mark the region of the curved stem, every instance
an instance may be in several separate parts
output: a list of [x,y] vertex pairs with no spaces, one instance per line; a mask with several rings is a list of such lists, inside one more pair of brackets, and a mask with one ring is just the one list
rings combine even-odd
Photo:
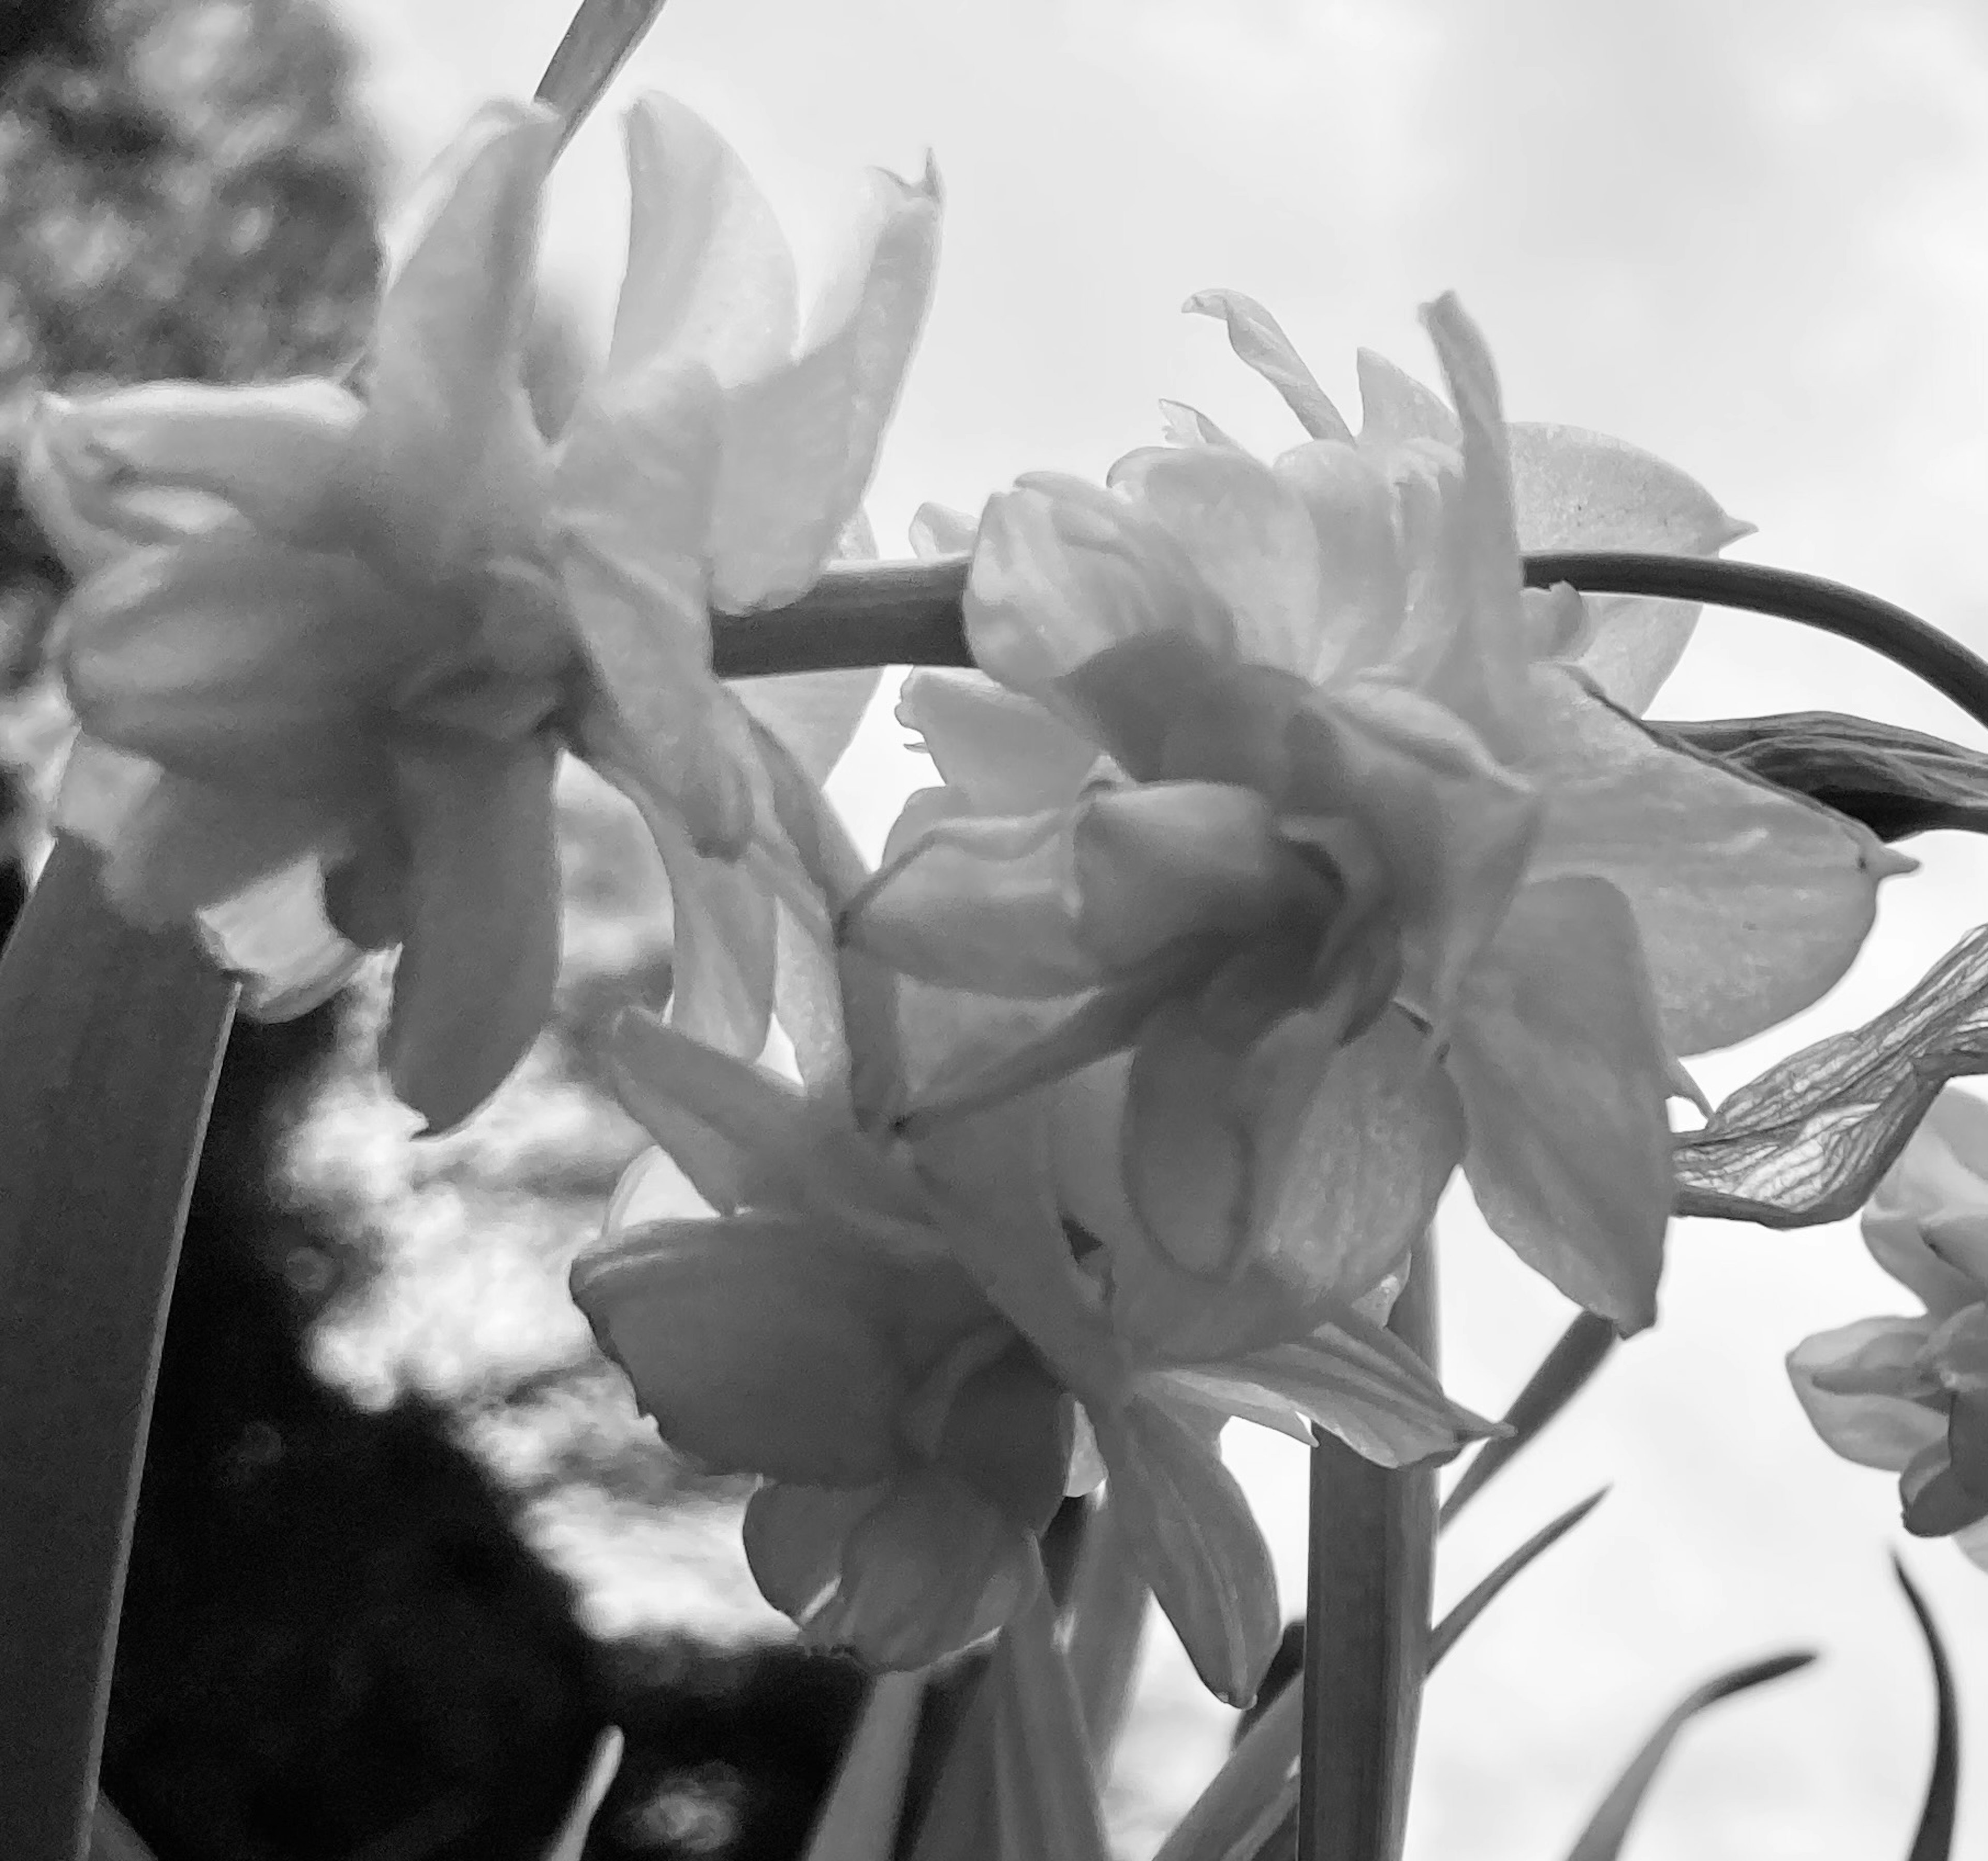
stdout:
[[[1766,566],[1703,557],[1631,552],[1558,552],[1524,557],[1526,584],[1539,588],[1566,581],[1585,593],[1633,594],[1683,600],[1759,613],[1809,625],[1860,644],[1905,667],[1988,726],[1988,662],[1928,622],[1891,603],[1824,578]],[[713,617],[714,668],[725,678],[880,665],[971,666],[962,608],[969,559],[959,557],[936,562],[832,565],[815,587],[791,605],[748,615]]]

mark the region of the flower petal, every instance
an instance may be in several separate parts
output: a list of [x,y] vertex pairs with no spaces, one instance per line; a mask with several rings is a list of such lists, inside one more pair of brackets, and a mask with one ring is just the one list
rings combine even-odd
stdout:
[[[1508,428],[1513,496],[1520,544],[1528,551],[1631,550],[1709,556],[1753,532],[1754,526],[1732,519],[1695,480],[1654,455],[1618,440],[1574,427],[1517,422]],[[1587,597],[1592,628],[1578,662],[1612,701],[1641,716],[1682,654],[1699,618],[1699,604],[1643,597],[1602,595]]]
[[1438,395],[1374,351],[1362,349],[1357,354],[1355,363],[1362,406],[1362,425],[1357,442],[1361,452],[1384,455],[1417,440],[1432,440],[1447,446],[1456,445],[1461,431],[1456,416]]
[[919,668],[904,679],[895,714],[898,722],[918,736],[945,783],[963,793],[979,814],[1029,814],[1074,802],[1099,757],[1097,748],[1044,706],[1003,688],[981,672],[946,668]]
[[976,664],[1012,690],[1047,699],[1058,682],[1108,648],[1153,634],[1178,634],[1218,654],[1233,651],[1233,631],[1225,607],[1202,583],[1163,526],[1130,502],[1075,478],[1035,473],[990,499],[982,514],[964,600],[966,634]]
[[487,538],[493,502],[509,503],[536,435],[519,383],[519,359],[532,305],[539,191],[560,140],[560,119],[537,104],[492,104],[464,137],[475,145],[436,215],[386,291],[374,325],[365,415],[345,456],[344,493],[370,535],[416,575],[441,574]]
[[1275,1575],[1266,1547],[1241,1487],[1220,1460],[1211,1437],[1186,1426],[1148,1398],[1134,1397],[1114,1413],[1091,1414],[1107,1470],[1108,1491],[1148,1581],[1178,1635],[1205,1685],[1225,1703],[1242,1707],[1253,1700],[1277,1646],[1282,1630]]
[[1151,447],[1121,458],[1107,475],[1109,486],[1131,497],[1167,529],[1203,582],[1229,609],[1242,658],[1302,674],[1317,656],[1317,637],[1327,597],[1317,532],[1307,506],[1279,474],[1247,454],[1232,448]]
[[776,980],[778,912],[764,874],[754,863],[703,858],[671,817],[645,808],[644,816],[669,875],[673,919],[671,1023],[686,1034],[733,1054],[756,1057],[766,1044]]
[[560,875],[553,790],[557,751],[543,738],[501,748],[465,740],[440,750],[408,745],[396,752],[396,776],[410,851],[407,936],[394,975],[392,1006],[380,1043],[383,1065],[401,1101],[425,1115],[430,1132],[446,1131],[468,1118],[502,1084],[540,1033],[550,1011],[560,956]]
[[1309,1444],[1314,1427],[1325,1430],[1377,1464],[1395,1468],[1454,1455],[1467,1441],[1496,1433],[1498,1426],[1451,1402],[1427,1365],[1394,1335],[1347,1305],[1335,1305],[1310,1335],[1245,1353],[1228,1362],[1187,1365],[1154,1373],[1145,1382],[1226,1413],[1272,1426]]
[[273,549],[235,533],[130,553],[80,586],[61,609],[51,645],[79,720],[93,737],[193,777],[303,799],[378,800],[384,753],[364,716],[383,701],[417,641],[407,606],[360,563],[349,558]]
[[969,514],[929,500],[917,507],[909,526],[909,538],[915,558],[923,562],[970,553],[974,546],[979,519]]
[[816,785],[826,782],[847,749],[882,682],[881,668],[834,671],[759,678],[741,682],[738,695],[749,712],[786,746],[803,770]]
[[914,1274],[887,1256],[786,1214],[749,1213],[727,1218],[655,1221],[604,1238],[580,1251],[571,1268],[570,1291],[604,1349],[627,1372],[643,1410],[655,1417],[664,1440],[715,1472],[746,1471],[817,1485],[860,1487],[912,1464],[897,1425],[918,1367],[904,1362],[900,1332],[919,1290]]
[[1669,1062],[1639,952],[1635,921],[1621,895],[1601,881],[1565,878],[1523,888],[1459,1013],[1446,1065],[1460,1092],[1469,1139],[1464,1170],[1486,1221],[1525,1260],[1576,1301],[1610,1318],[1625,1334],[1652,1324],[1670,1206]]
[[1259,303],[1238,291],[1213,289],[1195,293],[1183,306],[1184,312],[1215,316],[1224,321],[1235,354],[1275,387],[1308,434],[1315,438],[1351,442],[1351,432],[1270,313]]
[[1319,609],[1302,635],[1308,650],[1293,668],[1316,682],[1371,668],[1388,661],[1404,626],[1408,584],[1397,530],[1394,491],[1370,458],[1349,445],[1320,441],[1286,452],[1274,464],[1275,475],[1303,502],[1314,527],[1318,554]]
[[1988,1295],[1988,1245],[1976,1230],[1933,1224],[1988,1214],[1988,1103],[1961,1089],[1951,1087],[1939,1093],[1899,1158],[1881,1181],[1863,1216],[1862,1230],[1866,1244],[1881,1267],[1917,1294],[1935,1317],[1942,1318]]
[[157,926],[184,920],[203,909],[235,897],[258,881],[279,871],[320,844],[333,824],[315,804],[250,790],[224,789],[165,772],[126,821],[104,867],[103,881],[110,897],[139,922]]
[[1685,1056],[1747,1039],[1819,999],[1846,971],[1873,923],[1878,881],[1905,868],[1865,829],[1831,811],[1757,781],[1726,766],[1661,745],[1565,668],[1542,668],[1535,674],[1531,745],[1523,769],[1547,796],[1547,808],[1530,871],[1538,878],[1581,873],[1606,878],[1628,898],[1635,915],[1670,1045]]
[[259,1020],[278,1022],[303,1014],[324,1003],[353,978],[367,954],[340,936],[326,915],[321,866],[314,858],[293,862],[200,913],[198,928],[215,966],[242,977],[241,1011]]
[[915,184],[873,171],[852,249],[860,255],[831,283],[810,317],[801,355],[745,384],[727,398],[724,441],[710,546],[715,604],[734,613],[793,598],[815,581],[865,492],[926,312],[937,253],[940,204],[936,174],[930,171]]
[[617,308],[608,366],[610,377],[640,371],[664,356],[701,361],[729,387],[759,374],[790,356],[799,326],[793,254],[773,212],[734,149],[692,110],[662,93],[650,93],[636,100],[624,124],[631,201],[628,262]]
[[820,1644],[847,1649],[871,1666],[898,1672],[925,1666],[993,1633],[1016,1616],[1037,1593],[1043,1578],[1034,1538],[942,1472],[931,1470],[847,1494],[777,1484],[762,1488],[747,1504],[743,1534],[746,1552],[763,1593]]

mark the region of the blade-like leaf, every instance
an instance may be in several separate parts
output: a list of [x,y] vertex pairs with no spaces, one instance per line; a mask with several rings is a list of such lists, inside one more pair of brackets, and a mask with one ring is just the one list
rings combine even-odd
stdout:
[[1931,1612],[1900,1560],[1894,1555],[1893,1568],[1925,1639],[1935,1682],[1936,1703],[1936,1749],[1922,1815],[1906,1861],[1949,1861],[1956,1819],[1959,1772],[1959,1733],[1957,1700],[1949,1660]]
[[994,1809],[998,1861],[1107,1861],[1108,1852],[1080,1707],[1067,1663],[1056,1643],[1056,1612],[1045,1588],[997,1639],[986,1686],[993,1700]]
[[[1375,1466],[1334,1438],[1320,1436],[1313,1449],[1306,1660],[1301,1690],[1303,1727],[1297,1852],[1303,1861],[1396,1861],[1401,1853],[1428,1645],[1436,1511],[1434,1470],[1424,1466],[1391,1470]],[[1434,1368],[1436,1344],[1435,1252],[1426,1233],[1413,1248],[1408,1278],[1388,1325]]]
[[881,1674],[874,1682],[843,1758],[829,1798],[820,1812],[805,1853],[805,1861],[881,1861],[894,1852],[912,1751],[925,1690],[925,1675],[921,1672]]
[[1562,1513],[1509,1555],[1445,1615],[1431,1635],[1428,1665],[1431,1671],[1512,1580],[1584,1518],[1603,1498],[1608,1489],[1604,1487]]
[[1773,1068],[1725,1099],[1701,1130],[1679,1135],[1674,1151],[1677,1214],[1746,1220],[1779,1229],[1817,1224],[1849,1216],[1864,1204],[1949,1079],[1988,1071],[1988,926],[1963,937],[1902,1000],[1861,1027],[1816,1044]]
[[1279,1691],[1236,1744],[1221,1770],[1175,1827],[1154,1857],[1154,1861],[1248,1861],[1281,1840],[1287,1851],[1294,1846],[1299,1791],[1298,1754],[1302,1721],[1302,1684],[1295,1680]]
[[624,1747],[624,1736],[618,1727],[609,1727],[597,1738],[577,1794],[566,1817],[543,1858],[543,1861],[581,1861],[590,1828],[618,1770]]
[[564,119],[564,137],[570,138],[642,39],[661,11],[664,0],[582,0],[537,86],[536,100],[550,107]]
[[1785,790],[1807,796],[1859,821],[1887,842],[1938,828],[1988,832],[1988,756],[1934,736],[1864,718],[1821,711],[1725,720],[1645,722],[1652,734],[1691,750],[1714,755]]
[[1568,1855],[1566,1861],[1617,1861],[1634,1817],[1676,1737],[1693,1717],[1709,1707],[1743,1690],[1770,1682],[1807,1666],[1817,1658],[1814,1653],[1797,1650],[1730,1670],[1688,1694],[1651,1735],[1608,1793]]
[[1439,1524],[1446,1528],[1481,1488],[1529,1445],[1586,1385],[1618,1340],[1609,1320],[1583,1311],[1577,1314],[1501,1419],[1511,1432],[1486,1440],[1442,1504]]

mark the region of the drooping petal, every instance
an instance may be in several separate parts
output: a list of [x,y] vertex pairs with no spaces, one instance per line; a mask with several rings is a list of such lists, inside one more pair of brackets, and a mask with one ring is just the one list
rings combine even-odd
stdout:
[[945,783],[965,794],[977,812],[992,814],[1027,814],[1073,803],[1098,758],[1098,749],[1046,707],[1002,687],[982,673],[948,668],[920,668],[905,678],[896,711],[897,721],[920,737]]
[[1635,920],[1621,895],[1601,880],[1564,878],[1524,887],[1459,1013],[1446,1065],[1461,1096],[1469,1139],[1464,1170],[1486,1221],[1520,1257],[1576,1301],[1610,1318],[1625,1334],[1652,1324],[1672,1195],[1667,1113],[1670,1065],[1638,946]]
[[701,364],[663,364],[581,401],[563,440],[553,476],[552,511],[562,539],[561,570],[570,607],[595,673],[599,700],[583,716],[579,734],[583,752],[648,811],[678,814],[700,852],[735,854],[752,829],[752,804],[742,726],[712,675],[704,543],[709,519],[718,442],[717,384]]
[[1037,1593],[1043,1577],[1034,1538],[942,1470],[932,1470],[849,1494],[776,1484],[761,1489],[747,1504],[743,1534],[746,1554],[762,1592],[820,1644],[847,1649],[871,1666],[898,1672],[925,1666],[992,1633],[1014,1618]]
[[610,377],[639,372],[663,357],[701,361],[729,387],[762,374],[791,355],[799,325],[794,265],[789,244],[769,204],[734,150],[694,111],[664,93],[651,92],[635,101],[624,123],[631,200],[628,262],[618,304],[608,366]]
[[1135,1396],[1114,1413],[1093,1414],[1093,1423],[1107,1470],[1108,1490],[1148,1581],[1178,1635],[1204,1683],[1219,1699],[1240,1707],[1253,1700],[1278,1643],[1282,1629],[1274,1572],[1266,1547],[1241,1487],[1222,1463],[1210,1433],[1190,1428],[1149,1399]]
[[446,199],[384,294],[373,333],[366,414],[345,456],[344,492],[372,539],[416,577],[443,572],[486,537],[493,495],[502,503],[514,496],[513,475],[526,469],[518,450],[532,431],[519,386],[519,359],[532,304],[539,192],[561,135],[558,117],[540,105],[494,103],[469,133],[476,144]]
[[943,986],[1028,999],[1071,994],[1105,980],[1106,966],[1078,935],[1081,908],[1073,868],[1071,810],[1060,809],[1021,817],[958,817],[937,824],[852,900],[839,922],[841,940],[913,976]]
[[1347,1306],[1335,1306],[1309,1335],[1251,1351],[1228,1362],[1188,1365],[1149,1374],[1144,1383],[1233,1416],[1269,1426],[1309,1444],[1314,1427],[1326,1430],[1375,1463],[1395,1468],[1454,1454],[1468,1441],[1496,1433],[1496,1425],[1451,1402],[1426,1365],[1392,1333]]
[[324,546],[328,533],[324,507],[344,446],[363,411],[358,398],[334,382],[304,379],[228,387],[182,382],[150,383],[70,401],[46,395],[31,419],[23,453],[23,496],[74,574],[88,574],[133,548],[184,540],[232,518],[244,519],[269,537],[303,547]]
[[1046,1529],[1064,1496],[1073,1445],[1072,1401],[1023,1340],[1010,1333],[1006,1348],[962,1379],[947,1406],[935,1457],[1006,1518],[1037,1534]]
[[1202,582],[1164,527],[1129,501],[1076,479],[1034,473],[989,501],[982,519],[964,601],[966,633],[976,664],[1012,690],[1046,699],[1060,679],[1109,647],[1147,635],[1176,633],[1219,654],[1232,651],[1233,629],[1225,608]]
[[93,736],[189,776],[291,797],[351,800],[377,794],[382,779],[380,745],[366,722],[420,642],[409,606],[354,559],[272,548],[233,533],[128,554],[77,588],[59,612],[51,645],[79,720]]
[[1930,1330],[1925,1321],[1900,1318],[1874,1318],[1810,1336],[1790,1352],[1787,1362],[1794,1392],[1818,1434],[1837,1453],[1859,1464],[1898,1472],[1919,1453],[1946,1436],[1946,1416],[1938,1410],[1896,1396],[1868,1392],[1851,1394],[1833,1393],[1822,1388],[1817,1379],[1889,1339],[1916,1352]]
[[[1709,556],[1753,532],[1754,526],[1731,518],[1697,482],[1657,457],[1621,441],[1574,427],[1515,421],[1507,428],[1519,539],[1526,551],[1635,550]],[[1601,595],[1587,597],[1593,628],[1578,662],[1611,700],[1638,716],[1644,712],[1689,644],[1699,611],[1696,604],[1634,596]]]
[[1117,461],[1107,477],[1111,487],[1131,497],[1161,523],[1181,547],[1201,580],[1229,610],[1238,651],[1243,658],[1302,674],[1314,658],[1320,611],[1327,597],[1317,533],[1307,506],[1280,475],[1246,453],[1232,448],[1143,448]]
[[1844,973],[1872,925],[1878,881],[1909,867],[1854,822],[1717,763],[1661,745],[1565,668],[1540,668],[1535,675],[1530,748],[1525,766],[1547,798],[1530,871],[1539,878],[1583,872],[1608,879],[1633,906],[1669,1044],[1684,1056],[1741,1040],[1781,1021],[1823,995]]
[[318,804],[251,790],[223,789],[166,771],[126,821],[104,865],[103,881],[110,896],[136,921],[159,925],[184,921],[201,909],[235,896],[255,882],[280,871],[323,842],[330,824]]
[[735,862],[703,858],[672,818],[644,810],[644,817],[669,874],[673,919],[671,1022],[685,1033],[733,1054],[756,1057],[764,1046],[770,1023],[777,964],[777,906],[762,871],[750,860]]
[[897,1416],[911,1392],[915,1367],[904,1363],[898,1332],[917,1291],[907,1270],[884,1254],[783,1214],[746,1214],[726,1218],[655,1222],[609,1236],[581,1250],[571,1268],[570,1291],[604,1349],[627,1372],[643,1410],[655,1417],[664,1440],[715,1471],[747,1471],[821,1487],[863,1487],[911,1465],[911,1453],[898,1434]]
[[937,254],[940,200],[936,175],[930,168],[917,184],[873,171],[851,250],[860,255],[832,281],[810,317],[800,355],[741,386],[726,398],[725,434],[709,548],[715,604],[733,613],[793,598],[815,581],[866,490],[925,314]]
[[847,749],[883,679],[880,669],[833,671],[756,678],[742,683],[738,694],[748,711],[784,743],[810,780],[819,784],[826,781]]
[[1212,289],[1194,293],[1182,306],[1185,312],[1220,318],[1226,326],[1231,346],[1238,357],[1275,387],[1307,433],[1315,438],[1351,442],[1351,432],[1273,317],[1262,305],[1238,291]]
[[448,1130],[468,1117],[501,1085],[539,1035],[550,1011],[560,956],[560,875],[553,791],[557,751],[543,738],[512,746],[458,742],[438,749],[409,743],[396,750],[396,777],[409,847],[409,932],[394,974],[392,1007],[380,1042],[382,1064],[399,1098],[427,1118],[430,1131]]

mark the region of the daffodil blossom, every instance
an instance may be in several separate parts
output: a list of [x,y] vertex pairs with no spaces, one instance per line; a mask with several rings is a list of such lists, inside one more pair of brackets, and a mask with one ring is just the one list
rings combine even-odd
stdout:
[[[634,1165],[610,1208],[602,1239],[575,1262],[573,1294],[668,1440],[708,1464],[765,1476],[746,1511],[745,1545],[762,1591],[812,1633],[886,1667],[920,1665],[1002,1626],[1040,1582],[1037,1538],[1060,1497],[1104,1474],[1136,1541],[1141,1567],[1210,1687],[1239,1701],[1253,1694],[1281,1628],[1268,1551],[1215,1442],[1222,1421],[1242,1414],[1306,1437],[1316,1423],[1390,1465],[1449,1453],[1488,1426],[1449,1403],[1424,1365],[1381,1327],[1334,1297],[1266,1301],[1254,1284],[1226,1312],[1172,1297],[1162,1275],[1106,1272],[1096,1236],[1068,1221],[1057,1192],[1053,1108],[1040,1096],[945,1125],[915,1144],[859,1130],[851,1077],[890,1061],[879,1047],[806,1088],[703,1046],[643,1011],[627,1013],[614,1046],[620,1091],[712,1211],[687,1213],[683,1182],[655,1152]],[[943,1030],[871,1023],[883,1044],[944,1044]]]
[[741,1051],[759,1051],[774,988],[779,891],[793,864],[764,769],[768,724],[823,775],[860,708],[846,690],[776,681],[750,711],[711,676],[708,611],[783,601],[812,582],[855,515],[928,296],[938,214],[935,184],[871,177],[840,263],[803,327],[788,245],[733,151],[684,107],[655,96],[631,113],[631,241],[610,354],[556,444],[533,425],[519,373],[532,301],[539,195],[560,135],[551,112],[524,104],[485,109],[439,164],[422,220],[379,305],[362,390],[320,379],[224,388],[162,383],[40,408],[26,449],[29,501],[79,584],[56,621],[51,648],[84,734],[65,780],[59,820],[103,848],[112,896],[144,920],[201,917],[231,965],[259,972],[264,1007],[282,1013],[322,996],[363,950],[401,947],[381,1058],[396,1091],[439,1129],[465,1118],[504,1078],[543,1024],[558,966],[560,901],[553,795],[560,749],[582,754],[637,802],[671,871],[677,922],[677,1019]]
[[[947,786],[912,798],[877,877],[843,915],[844,939],[927,983],[1033,1009],[1033,1031],[978,1075],[922,1084],[905,1109],[915,1129],[1131,1050],[1121,1161],[1130,1196],[1154,1243],[1182,1267],[1220,1277],[1256,1244],[1293,1167],[1317,1186],[1360,1179],[1363,1121],[1337,1139],[1307,1115],[1319,1071],[1281,1063],[1266,1037],[1302,1015],[1318,1054],[1412,1037],[1425,1064],[1391,1069],[1395,1114],[1445,1131],[1492,1228],[1570,1296],[1630,1330],[1651,1322],[1671,1197],[1666,1100],[1680,1078],[1675,1057],[1745,1038],[1812,1002],[1841,975],[1871,926],[1877,881],[1910,866],[1850,821],[1654,740],[1572,660],[1599,651],[1628,693],[1647,696],[1655,662],[1596,634],[1597,618],[1571,590],[1523,591],[1510,460],[1492,365],[1477,332],[1449,298],[1425,312],[1455,404],[1456,445],[1402,427],[1403,376],[1368,366],[1370,442],[1317,438],[1266,466],[1219,438],[1130,455],[1104,488],[1038,475],[991,502],[980,523],[965,602],[974,657],[1003,690],[957,674],[915,678],[900,714],[922,734]],[[1419,1166],[1401,1185],[1418,1227],[1434,1197]],[[1323,1186],[1307,1206],[1329,1231],[1344,1232]]]
[[1838,1453],[1859,1464],[1898,1472],[1906,1528],[1919,1536],[1950,1536],[1971,1560],[1988,1568],[1988,1104],[1955,1088],[1943,1092],[1870,1202],[1861,1223],[1865,1241],[1880,1266],[1919,1298],[1922,1315],[1875,1317],[1804,1338],[1787,1359],[1795,1392],[1818,1433]]

